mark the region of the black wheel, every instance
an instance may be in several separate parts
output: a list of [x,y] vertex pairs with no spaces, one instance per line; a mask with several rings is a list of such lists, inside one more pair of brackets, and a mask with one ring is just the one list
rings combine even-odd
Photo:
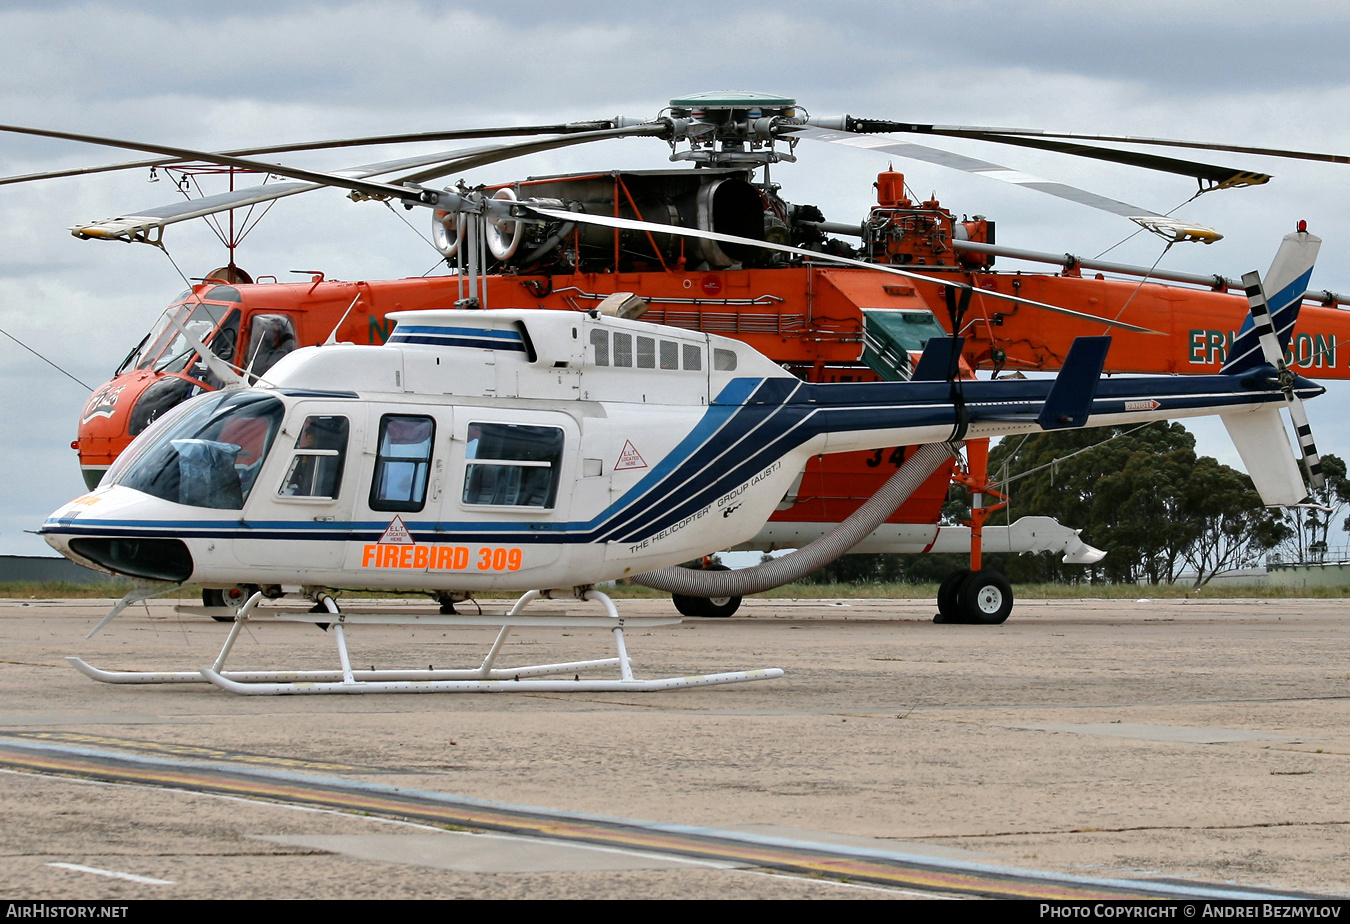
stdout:
[[969,576],[960,587],[957,597],[957,603],[964,622],[987,625],[996,625],[1004,623],[1010,614],[1014,600],[1011,586],[1005,577],[997,572],[981,570]]
[[706,598],[691,597],[672,593],[672,601],[679,614],[689,618],[700,618],[705,616],[704,607],[708,602]]
[[740,596],[731,597],[709,598],[703,600],[705,612],[703,616],[714,618],[724,618],[732,616],[738,609],[742,601]]
[[[672,599],[677,611],[688,618],[728,618],[737,611],[742,601],[741,596],[705,598],[672,594]],[[726,571],[730,570],[726,565],[715,564],[700,570],[719,571]]]
[[962,615],[958,605],[957,598],[962,584],[971,574],[970,569],[961,569],[950,574],[941,584],[937,596],[938,613],[933,620],[938,623],[950,624],[963,622]]
[[[202,594],[203,605],[209,607],[225,607],[236,611],[259,589],[253,585],[236,585],[235,587],[223,589],[203,589]],[[220,622],[234,622],[234,615],[227,616],[212,616],[213,620]]]

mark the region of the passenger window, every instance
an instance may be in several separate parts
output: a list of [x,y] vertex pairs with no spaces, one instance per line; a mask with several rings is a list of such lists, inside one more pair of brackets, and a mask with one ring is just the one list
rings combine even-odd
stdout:
[[590,334],[590,339],[595,351],[595,366],[609,366],[609,335],[607,331],[598,329],[593,329]]
[[683,346],[683,369],[690,371],[701,371],[702,365],[701,358],[702,354],[701,349],[697,346],[687,344]]
[[679,370],[679,345],[671,341],[659,340],[660,368],[664,370]]
[[280,491],[281,496],[326,499],[336,499],[340,490],[349,431],[348,418],[341,416],[311,416],[306,419],[296,444],[290,467]]
[[464,504],[550,508],[555,507],[563,446],[563,430],[551,427],[482,423],[469,424],[466,451],[466,471],[463,496]]
[[625,333],[615,332],[613,344],[613,365],[617,367],[629,367],[633,366],[632,357],[632,335]]
[[371,510],[414,512],[423,510],[434,440],[435,426],[433,418],[419,416],[385,415],[381,420],[378,451],[370,497]]
[[643,336],[637,336],[637,367],[650,369],[655,368],[655,339]]

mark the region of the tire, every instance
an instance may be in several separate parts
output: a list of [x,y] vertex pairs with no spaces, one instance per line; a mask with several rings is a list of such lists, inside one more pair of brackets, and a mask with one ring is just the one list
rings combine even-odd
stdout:
[[[709,598],[672,594],[672,600],[678,612],[689,618],[724,618],[732,616],[738,609],[742,601],[741,596]],[[718,571],[726,571],[731,569],[722,565],[713,565],[703,570]]]
[[704,598],[691,597],[672,593],[672,602],[679,613],[688,618],[701,618],[705,616],[704,607],[708,600]]
[[733,597],[707,598],[702,601],[704,605],[704,616],[711,618],[726,618],[731,616],[738,610],[743,598],[739,596]]
[[[237,585],[233,588],[219,589],[203,589],[202,594],[203,605],[209,607],[226,607],[236,610],[246,602],[259,589],[254,585]],[[211,616],[216,622],[234,622],[234,615],[228,616]]]
[[1011,586],[1005,577],[997,572],[983,570],[970,575],[962,584],[957,594],[957,604],[964,622],[985,625],[998,625],[1004,623],[1010,614],[1014,600]]
[[958,603],[958,597],[962,583],[973,573],[968,569],[961,569],[950,574],[941,584],[937,596],[938,614],[934,617],[934,622],[942,624],[954,624],[964,622]]

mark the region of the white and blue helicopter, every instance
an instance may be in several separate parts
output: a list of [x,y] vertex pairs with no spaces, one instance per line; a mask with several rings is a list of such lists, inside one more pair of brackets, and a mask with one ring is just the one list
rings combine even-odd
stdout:
[[[294,352],[268,371],[266,383],[205,394],[172,410],[138,437],[95,489],[52,514],[40,533],[70,559],[140,582],[99,627],[131,602],[189,581],[208,586],[257,588],[234,615],[234,625],[216,664],[204,671],[108,672],[71,659],[86,674],[112,683],[208,681],[237,692],[266,693],[542,689],[654,689],[778,677],[778,669],[652,680],[634,680],[616,608],[594,585],[623,577],[699,599],[753,593],[815,569],[860,542],[967,438],[1221,414],[1266,504],[1298,504],[1308,495],[1279,411],[1289,408],[1302,441],[1306,475],[1316,481],[1320,468],[1300,402],[1325,390],[1288,370],[1283,356],[1320,241],[1303,230],[1286,236],[1264,285],[1257,274],[1247,276],[1252,312],[1221,375],[1101,378],[1109,337],[1079,338],[1054,381],[961,381],[951,375],[959,349],[949,340],[932,340],[908,383],[805,384],[740,341],[590,312],[456,310],[403,312],[384,347],[330,343]],[[364,617],[339,611],[331,591],[344,587],[417,590],[459,599],[484,591],[524,591],[506,616],[427,616],[420,620],[500,625],[502,630],[482,666],[461,671],[354,671],[341,628]],[[697,572],[673,566],[754,538],[812,455],[898,446],[917,447],[879,494],[830,534],[785,558],[740,572]],[[226,672],[224,660],[244,623],[261,617],[261,601],[291,595],[316,603],[317,613],[282,612],[283,618],[335,625],[341,671]],[[613,627],[617,658],[500,669],[494,661],[512,626],[551,623]],[[977,571],[954,590],[984,622],[1006,619],[1012,596],[999,575]],[[525,616],[526,604],[553,593],[601,602],[605,617]],[[620,667],[620,680],[552,679],[608,664]]]

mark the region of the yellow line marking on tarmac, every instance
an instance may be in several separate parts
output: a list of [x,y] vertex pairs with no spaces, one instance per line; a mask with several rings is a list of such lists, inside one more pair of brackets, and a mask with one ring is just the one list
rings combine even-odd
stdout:
[[1049,900],[1141,899],[1171,897],[1142,882],[1137,890],[1123,883],[1072,881],[1074,877],[1025,877],[1013,871],[945,869],[943,860],[925,861],[849,856],[846,848],[828,852],[804,846],[761,844],[695,832],[665,831],[638,823],[552,816],[542,810],[473,804],[448,794],[381,792],[371,784],[313,777],[305,777],[248,766],[238,767],[180,764],[161,757],[82,751],[44,743],[30,750],[20,741],[0,739],[0,766],[60,776],[157,786],[425,821],[447,826],[546,837],[569,843],[622,848],[754,865],[780,871],[950,894]]
[[74,732],[37,732],[13,731],[5,734],[17,738],[116,748],[123,751],[164,754],[198,760],[227,761],[240,764],[326,771],[369,772],[376,768],[355,766],[341,763],[277,757],[233,750],[141,740]]

